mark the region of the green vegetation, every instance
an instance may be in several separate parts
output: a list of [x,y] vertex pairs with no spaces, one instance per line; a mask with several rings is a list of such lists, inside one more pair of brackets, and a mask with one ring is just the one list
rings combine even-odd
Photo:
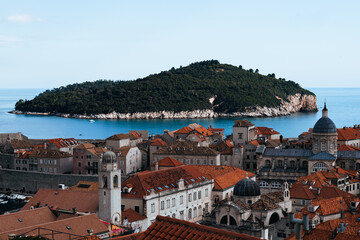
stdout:
[[[81,114],[90,114],[109,113],[115,111],[119,113],[149,112],[166,110],[175,112],[202,109],[214,109],[215,112],[228,113],[242,111],[248,106],[253,106],[257,105],[271,107],[278,106],[280,102],[275,96],[283,98],[296,93],[309,94],[313,93],[300,87],[297,83],[283,79],[276,79],[273,73],[266,76],[259,74],[259,70],[243,70],[242,65],[238,67],[226,64],[221,64],[216,60],[210,60],[191,64],[186,67],[175,68],[132,81],[115,81],[101,80],[70,85],[43,92],[32,100],[19,100],[15,106],[16,110],[24,111]],[[212,105],[208,100],[215,95],[215,100]]]

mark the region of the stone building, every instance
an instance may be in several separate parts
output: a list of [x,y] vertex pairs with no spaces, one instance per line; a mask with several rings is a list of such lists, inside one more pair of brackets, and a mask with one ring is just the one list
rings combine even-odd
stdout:
[[80,145],[73,148],[73,173],[76,174],[88,174],[92,175],[94,174],[98,174],[99,164],[101,160],[103,154],[109,150],[106,149],[102,147],[97,147],[94,145],[90,143],[85,143]]

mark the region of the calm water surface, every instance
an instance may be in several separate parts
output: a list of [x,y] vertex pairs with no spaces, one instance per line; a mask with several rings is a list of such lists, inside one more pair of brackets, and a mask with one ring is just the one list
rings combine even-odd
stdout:
[[[149,130],[149,134],[156,134],[163,133],[164,129],[174,130],[195,122],[207,127],[210,125],[217,128],[225,128],[225,134],[231,134],[235,118],[205,119],[188,119],[164,120],[160,119],[150,120],[97,120],[93,123],[82,119],[71,119],[49,116],[34,116],[9,114],[8,111],[13,110],[16,102],[20,99],[31,99],[46,89],[0,89],[0,133],[15,132],[21,132],[25,135],[31,138],[44,138],[67,137],[82,138],[89,139],[106,138],[116,133],[124,133],[130,130]],[[360,124],[360,88],[315,88],[309,89],[317,95],[318,106],[322,108],[325,98],[329,111],[329,117],[333,120],[337,127],[350,126],[356,124]],[[321,115],[321,110],[317,113],[298,113],[283,117],[269,118],[254,118],[248,119],[257,126],[265,126],[273,128],[278,131],[285,137],[295,137],[312,127]]]

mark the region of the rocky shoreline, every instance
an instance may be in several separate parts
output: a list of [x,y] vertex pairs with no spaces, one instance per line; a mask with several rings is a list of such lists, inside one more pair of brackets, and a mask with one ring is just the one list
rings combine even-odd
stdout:
[[308,95],[294,94],[296,95],[291,95],[285,100],[277,97],[282,103],[277,107],[262,107],[258,106],[248,107],[245,112],[223,113],[217,113],[210,109],[189,111],[174,112],[170,111],[148,112],[126,113],[118,113],[114,112],[106,114],[92,114],[86,115],[78,114],[52,113],[26,112],[14,110],[9,112],[15,114],[40,115],[47,116],[55,116],[67,118],[86,119],[170,119],[205,118],[232,117],[270,117],[285,116],[297,112],[314,112],[318,111],[316,100],[316,96],[312,95]]

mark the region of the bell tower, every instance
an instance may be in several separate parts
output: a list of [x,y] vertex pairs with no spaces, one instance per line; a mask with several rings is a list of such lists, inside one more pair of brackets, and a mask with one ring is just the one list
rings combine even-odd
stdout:
[[104,154],[102,160],[100,164],[99,174],[99,218],[103,220],[111,223],[117,225],[121,224],[121,171],[117,165],[115,152],[109,151]]

